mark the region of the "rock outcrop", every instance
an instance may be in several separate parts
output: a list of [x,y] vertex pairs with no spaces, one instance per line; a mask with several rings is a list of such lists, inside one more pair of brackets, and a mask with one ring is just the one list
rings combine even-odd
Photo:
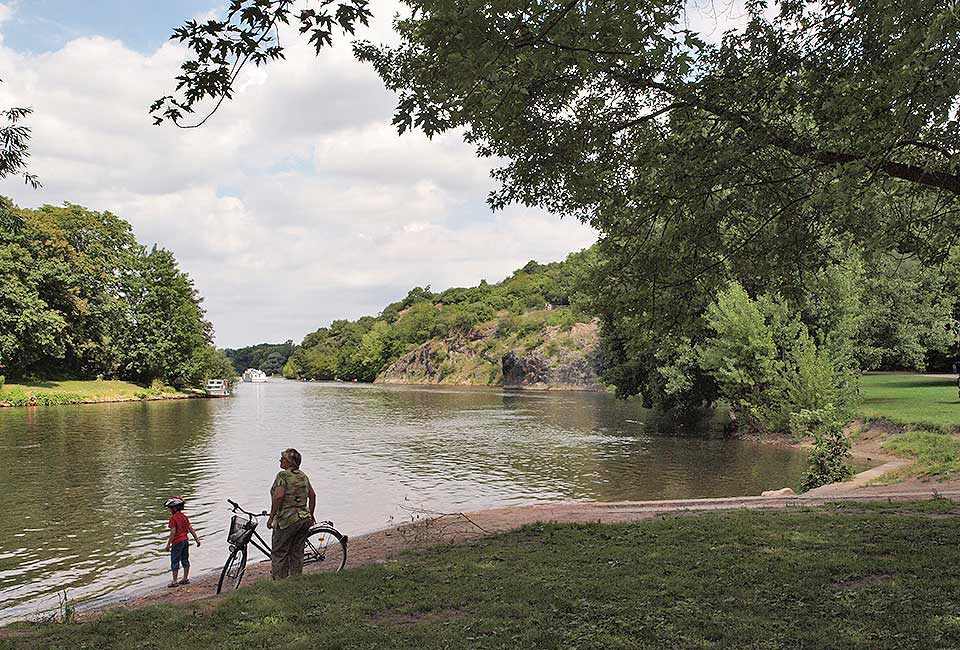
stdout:
[[[555,345],[545,344],[530,352],[526,353],[510,350],[502,355],[502,385],[509,387],[543,389],[595,390],[604,389],[596,373],[597,323],[576,323],[571,330],[569,340],[573,345],[561,347],[559,351]],[[557,332],[550,332],[551,337],[555,340]]]
[[597,375],[595,354],[598,342],[598,323],[577,323],[568,328],[548,326],[535,337],[498,336],[495,324],[490,323],[440,339],[432,339],[404,355],[381,372],[375,382],[400,384],[495,385],[518,388],[570,390],[603,390],[602,385]]

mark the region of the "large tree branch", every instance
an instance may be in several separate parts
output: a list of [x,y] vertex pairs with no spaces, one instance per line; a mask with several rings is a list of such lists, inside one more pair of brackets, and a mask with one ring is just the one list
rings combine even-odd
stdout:
[[867,166],[892,177],[926,186],[945,190],[960,195],[960,175],[940,171],[930,170],[920,166],[885,160],[876,163],[866,156],[836,151],[820,149],[810,144],[800,142],[772,134],[768,143],[795,155],[826,164],[838,165],[856,162],[865,162]]
[[765,124],[755,122],[744,115],[698,96],[693,92],[647,78],[641,79],[635,77],[631,80],[652,89],[661,91],[673,98],[704,111],[735,125],[751,135],[760,136],[768,144],[802,158],[830,165],[840,165],[862,161],[870,168],[881,172],[891,177],[960,195],[960,175],[947,172],[927,169],[923,166],[886,160],[877,161],[866,155],[824,149],[782,134]]

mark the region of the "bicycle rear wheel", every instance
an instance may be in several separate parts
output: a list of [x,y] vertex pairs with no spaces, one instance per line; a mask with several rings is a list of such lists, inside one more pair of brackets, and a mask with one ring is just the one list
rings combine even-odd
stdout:
[[339,572],[345,565],[347,554],[347,537],[332,527],[326,526],[316,526],[309,531],[304,550],[304,565],[315,565],[310,571],[329,572]]
[[223,567],[217,586],[217,594],[224,592],[230,592],[236,590],[239,586],[245,571],[245,565],[247,557],[247,552],[246,545],[234,547]]

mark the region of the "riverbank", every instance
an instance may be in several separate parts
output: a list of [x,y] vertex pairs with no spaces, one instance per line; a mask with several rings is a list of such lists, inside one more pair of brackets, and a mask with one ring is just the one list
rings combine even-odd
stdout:
[[[389,413],[376,427],[397,436],[407,430],[398,425],[414,414],[421,419],[410,429],[416,455],[403,456],[405,438],[393,439],[394,461],[408,467],[426,454],[437,459],[430,467],[461,476],[484,464],[468,452],[505,440],[514,465],[534,469],[528,474],[519,472],[478,475],[477,490],[510,482],[522,488],[507,492],[514,499],[590,499],[620,502],[639,499],[721,495],[759,495],[762,490],[794,484],[806,454],[717,439],[688,444],[679,438],[643,434],[644,430],[656,431],[661,421],[637,421],[636,403],[576,396],[532,397],[498,391],[404,390],[282,382],[253,391],[240,391],[240,398],[212,409],[201,403],[181,404],[174,408],[41,409],[36,413],[8,413],[7,421],[31,436],[18,436],[24,450],[7,469],[9,486],[29,485],[14,477],[32,475],[27,469],[36,457],[35,443],[62,439],[57,454],[82,459],[111,459],[111,472],[117,469],[115,459],[136,459],[137,475],[143,475],[149,455],[155,451],[161,462],[153,476],[191,497],[201,527],[212,542],[201,547],[198,566],[209,567],[223,561],[225,545],[220,534],[227,517],[220,509],[223,492],[247,504],[262,500],[261,487],[273,477],[268,467],[263,477],[226,471],[222,477],[206,474],[205,484],[219,489],[190,490],[192,473],[208,461],[205,455],[184,458],[182,450],[204,450],[210,432],[216,432],[218,440],[234,441],[238,455],[218,453],[218,462],[234,467],[231,458],[254,457],[273,451],[275,435],[289,435],[288,414],[304,410],[302,405],[347,398],[352,404],[364,399],[379,410],[331,408],[327,417],[299,423],[297,429],[311,434],[291,442],[314,460],[324,447],[310,447],[310,439],[329,439],[345,426],[352,431],[350,414]],[[387,524],[388,517],[398,519],[397,504],[423,504],[432,509],[462,508],[446,500],[447,486],[421,491],[412,500],[397,489],[377,494],[378,502],[393,505],[360,515],[371,486],[345,478],[337,485],[345,498],[324,508],[324,516],[339,522],[370,522],[364,529],[350,523],[346,532],[365,532]],[[96,528],[138,534],[134,548],[153,548],[160,533],[151,534],[158,497],[170,489],[148,484],[146,489],[127,497],[146,517],[111,518]],[[39,585],[35,596],[20,587],[19,599],[49,604],[56,584],[67,585],[73,598],[88,598],[119,592],[118,583],[105,580],[85,593],[65,581],[53,583],[42,574],[28,581],[15,575],[6,585]],[[64,539],[58,544],[70,553],[113,552],[116,545],[109,540],[100,541],[89,534],[81,544]],[[544,421],[564,431],[562,450],[554,453],[542,431]],[[254,416],[258,421],[279,423],[277,428],[248,437],[241,435]],[[184,459],[182,477],[172,477],[162,462],[173,454]],[[616,431],[614,436],[589,436],[584,453],[570,445],[583,437],[576,432]],[[350,467],[350,475],[382,473],[381,466],[364,461]],[[15,538],[13,548],[37,548],[48,536],[34,534],[27,544]],[[142,573],[140,580],[126,582],[135,589],[163,583]],[[431,418],[430,426],[420,423],[425,408],[441,416],[448,405],[452,416]],[[739,473],[747,472],[755,479],[716,487]],[[141,563],[152,572],[160,570],[155,552]],[[99,475],[103,471],[93,462],[77,475]],[[621,462],[633,454],[656,461],[644,464]],[[693,462],[675,463],[681,452],[693,451]],[[22,514],[46,516],[51,510],[44,507],[38,511],[22,510]],[[90,437],[75,434],[85,422],[91,429]],[[358,449],[348,438],[342,441],[342,450]],[[464,420],[464,413],[485,413],[485,417]],[[118,457],[115,441],[121,441],[126,451]],[[70,512],[87,502],[74,499]],[[433,443],[423,431],[443,437]],[[483,507],[483,501],[475,498],[471,510]],[[106,422],[112,413],[122,417],[119,422]],[[761,459],[772,456],[774,471]],[[52,457],[37,466],[52,468]],[[554,492],[544,497],[541,484]],[[54,510],[58,523],[66,516]],[[17,560],[17,566],[28,567],[32,564]],[[594,449],[609,442],[606,451]],[[212,419],[229,413],[228,420]],[[718,466],[723,474],[710,474]],[[203,512],[217,511],[204,519]],[[102,417],[109,428],[99,426]],[[41,611],[39,606],[23,614]],[[612,485],[618,479],[624,487]]]
[[[423,550],[438,545],[467,542],[537,523],[618,523],[720,510],[793,510],[833,503],[864,501],[897,501],[923,499],[939,496],[960,500],[960,479],[938,481],[918,478],[909,473],[911,460],[897,457],[884,450],[883,443],[896,433],[887,429],[875,427],[861,430],[853,450],[855,457],[874,465],[846,482],[825,486],[801,495],[772,492],[771,496],[746,496],[723,498],[612,502],[573,502],[500,508],[468,513],[447,513],[408,509],[409,520],[389,529],[351,538],[349,550],[348,567],[378,564],[395,559],[412,550]],[[194,585],[173,590],[158,588],[151,592],[134,596],[110,606],[125,609],[133,609],[162,604],[186,604],[207,600],[215,591],[218,571],[194,577]],[[268,563],[260,562],[249,565],[245,580],[247,584],[269,576]],[[767,443],[796,447],[804,445],[785,437]],[[883,478],[890,471],[898,475],[900,483],[892,484]]]
[[6,383],[0,390],[0,407],[27,406],[44,406],[68,404],[86,404],[153,400],[186,399],[203,396],[201,393],[178,391],[170,387],[148,387],[129,382],[110,380],[39,380],[19,383]]
[[[960,629],[946,613],[960,607],[960,532],[952,522],[960,509],[948,499],[892,503],[914,495],[876,496],[877,503],[833,499],[828,507],[809,507],[826,501],[809,498],[603,504],[564,504],[501,509],[463,515],[445,515],[352,540],[348,572],[337,575],[315,574],[281,583],[261,579],[230,596],[211,598],[209,579],[138,602],[134,611],[116,611],[81,624],[15,625],[4,630],[0,648],[98,647],[131,648],[148,638],[163,646],[201,648],[242,647],[298,648],[303,647],[461,648],[526,647],[810,647],[878,648],[895,647],[957,647]],[[712,506],[737,507],[736,511],[703,513]],[[263,565],[256,565],[251,578],[265,574]],[[184,602],[191,593],[205,598]],[[142,606],[174,603],[177,607]]]

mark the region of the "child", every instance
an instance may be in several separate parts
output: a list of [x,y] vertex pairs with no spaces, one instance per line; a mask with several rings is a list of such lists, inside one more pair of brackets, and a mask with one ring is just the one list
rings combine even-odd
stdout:
[[[170,551],[172,576],[172,582],[166,586],[170,587],[189,584],[189,571],[190,567],[188,533],[193,535],[196,545],[200,547],[200,541],[189,521],[182,511],[185,503],[183,497],[175,496],[165,500],[164,506],[170,509],[172,514],[167,525],[172,530],[164,551]],[[183,579],[178,582],[178,573],[181,564],[184,570]]]

